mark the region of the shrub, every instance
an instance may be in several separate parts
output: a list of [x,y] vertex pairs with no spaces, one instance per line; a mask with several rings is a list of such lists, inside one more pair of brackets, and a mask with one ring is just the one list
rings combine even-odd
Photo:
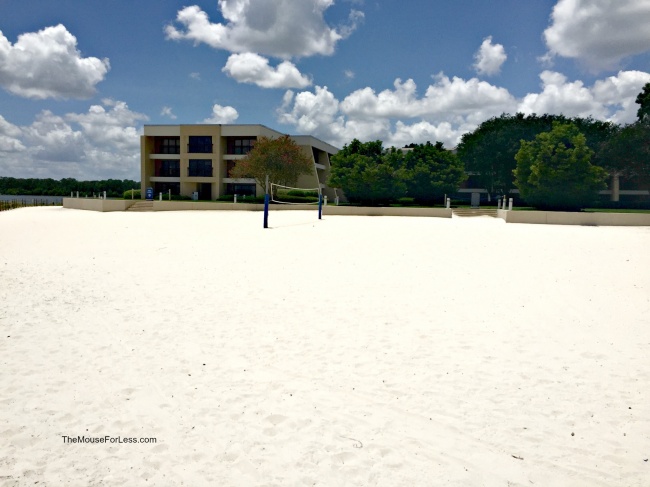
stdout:
[[139,189],[133,189],[125,191],[124,190],[123,197],[125,199],[132,199],[132,192],[133,194],[133,199],[140,199],[141,197],[141,190]]
[[541,133],[531,142],[522,141],[520,149],[516,156],[517,168],[514,173],[516,179],[515,184],[519,188],[521,196],[527,203],[537,208],[553,210],[579,210],[592,204],[597,200],[599,190],[606,189],[605,180],[608,174],[605,170],[590,163],[593,152],[587,145],[585,137],[574,124],[554,123],[552,131]]

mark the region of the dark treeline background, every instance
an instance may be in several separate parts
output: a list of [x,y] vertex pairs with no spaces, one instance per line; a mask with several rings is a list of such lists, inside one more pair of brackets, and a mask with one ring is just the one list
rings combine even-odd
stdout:
[[59,180],[49,179],[25,178],[0,177],[0,194],[11,195],[33,195],[56,196],[67,196],[78,191],[80,196],[89,196],[102,193],[106,191],[108,197],[122,197],[124,192],[130,189],[140,188],[140,183],[132,180],[119,180],[113,179],[90,181],[79,181],[73,178],[66,178]]

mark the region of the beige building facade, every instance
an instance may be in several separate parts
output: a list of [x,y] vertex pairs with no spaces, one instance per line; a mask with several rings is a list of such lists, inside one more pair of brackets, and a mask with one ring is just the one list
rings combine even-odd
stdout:
[[[285,135],[263,125],[196,124],[192,125],[145,125],[141,141],[141,187],[143,198],[147,188],[153,188],[155,198],[159,193],[196,197],[201,200],[215,200],[228,195],[264,195],[264,190],[252,179],[237,179],[230,177],[230,172],[238,160],[244,158],[259,137],[276,138]],[[301,176],[297,183],[300,188],[321,188],[323,194],[333,201],[337,196],[343,197],[340,191],[326,185],[330,169],[330,157],[339,150],[335,147],[311,136],[290,136],[313,162],[313,173]]]

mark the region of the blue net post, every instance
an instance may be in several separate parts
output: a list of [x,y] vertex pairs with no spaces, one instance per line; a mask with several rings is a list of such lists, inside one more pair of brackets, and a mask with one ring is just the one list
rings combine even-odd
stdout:
[[318,208],[318,219],[321,220],[322,218],[322,194],[319,193]]
[[262,228],[268,228],[268,221],[269,201],[269,194],[267,193],[265,194],[264,203],[264,227]]

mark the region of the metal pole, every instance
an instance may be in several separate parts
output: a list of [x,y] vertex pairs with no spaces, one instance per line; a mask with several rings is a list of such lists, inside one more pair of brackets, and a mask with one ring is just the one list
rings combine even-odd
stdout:
[[321,220],[322,218],[322,202],[323,202],[322,198],[322,194],[319,193],[318,213],[318,219]]
[[268,175],[266,175],[265,193],[264,204],[264,224],[263,228],[268,228],[268,221],[269,201],[269,192],[268,194],[269,180]]

